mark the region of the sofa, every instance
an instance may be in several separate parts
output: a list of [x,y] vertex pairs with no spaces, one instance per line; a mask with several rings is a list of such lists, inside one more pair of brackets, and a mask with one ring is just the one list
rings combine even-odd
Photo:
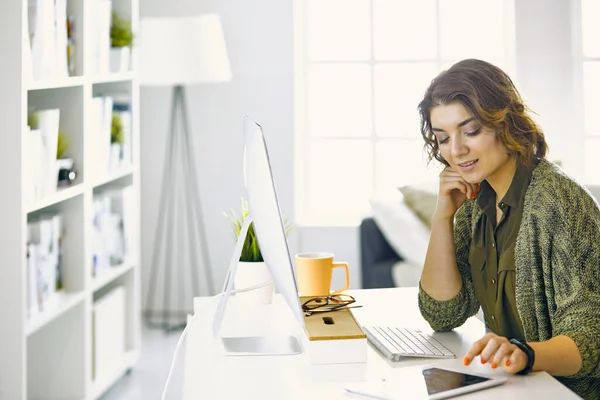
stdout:
[[[378,194],[370,199],[371,215],[362,220],[359,229],[362,282],[363,288],[409,287],[418,286],[429,239],[431,219],[435,210],[438,185],[437,180],[414,185],[404,186],[385,194]],[[600,202],[600,185],[586,185],[593,197]]]

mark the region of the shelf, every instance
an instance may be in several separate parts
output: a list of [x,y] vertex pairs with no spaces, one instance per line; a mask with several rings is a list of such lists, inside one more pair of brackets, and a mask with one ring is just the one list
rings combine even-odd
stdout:
[[76,292],[68,293],[62,292],[57,295],[58,297],[53,307],[42,312],[32,317],[27,321],[26,330],[28,336],[34,333],[41,328],[58,317],[82,302],[85,297],[85,292]]
[[102,178],[98,179],[94,182],[94,187],[98,187],[112,182],[128,176],[135,172],[133,166],[126,166],[110,172]]
[[35,90],[46,90],[60,88],[65,88],[78,86],[82,86],[85,82],[84,77],[79,76],[75,76],[62,79],[49,81],[32,81],[28,86],[28,90],[32,91]]
[[119,73],[102,76],[94,77],[93,80],[93,84],[111,83],[116,82],[120,82],[125,81],[132,80],[134,76],[132,72],[126,72],[124,73]]
[[[140,80],[134,64],[136,45],[132,50],[129,69],[111,69],[109,30],[111,12],[117,12],[136,31],[139,25],[140,0],[120,0],[104,1],[101,8],[93,6],[96,0],[68,0],[59,4],[53,0],[43,11],[30,0],[2,0],[0,19],[7,32],[19,32],[17,36],[0,40],[0,54],[17,56],[3,58],[0,77],[0,120],[6,134],[0,151],[7,167],[2,170],[3,194],[1,218],[3,225],[3,237],[0,248],[4,262],[0,290],[4,335],[0,341],[1,400],[7,392],[13,399],[69,399],[90,400],[113,385],[122,373],[132,368],[140,355],[141,299],[139,264],[141,247],[139,207],[141,195],[140,158]],[[118,285],[126,289],[124,299],[105,317],[106,337],[115,330],[116,313],[125,315],[125,348],[114,352],[119,369],[108,359],[97,383],[92,384],[92,319],[97,308],[94,302]],[[68,144],[64,156],[73,160],[76,172],[74,180],[56,187],[58,172],[50,165],[32,164],[32,158],[55,157],[47,143],[38,141],[41,131],[55,139],[56,116],[39,115],[39,133],[30,138],[31,113],[46,110],[59,110],[58,129]],[[127,241],[124,245],[130,258],[122,265],[99,271],[95,279],[90,272],[96,246],[102,246],[117,227],[98,225],[100,211],[105,211],[101,223],[117,222],[117,215],[126,221]],[[111,109],[107,100],[101,105],[94,97],[112,97],[112,107],[124,113],[129,105],[129,115],[122,115],[127,135],[122,160],[116,162],[116,148],[110,146]],[[53,246],[59,238],[60,273],[54,278],[55,263],[26,257],[43,255],[44,249],[28,247],[50,241]],[[54,279],[60,279],[63,287],[39,308],[35,298],[39,284],[54,286]],[[32,48],[31,35],[38,37],[37,29],[55,37],[61,48],[40,42]],[[98,202],[104,198],[111,200],[115,211],[100,210]],[[65,23],[73,21],[76,28],[65,38]],[[37,17],[42,24],[27,31],[28,21]],[[68,19],[60,26],[51,25],[58,17]],[[120,210],[116,209],[118,196],[125,197]],[[74,42],[74,52],[69,54],[65,46]],[[28,269],[32,261],[44,271]],[[106,144],[108,148],[98,149],[99,144]],[[51,224],[43,221],[56,217]],[[102,117],[103,129],[98,128]]]
[[27,213],[31,213],[42,209],[62,202],[82,194],[84,190],[83,184],[78,184],[69,188],[59,189],[53,194],[35,202],[30,207],[26,207]]
[[115,366],[114,370],[109,373],[102,376],[98,377],[93,381],[92,386],[90,399],[97,400],[122,376],[130,369],[133,367],[137,358],[137,351],[132,350],[125,353],[121,362]]
[[94,292],[108,284],[132,269],[133,267],[131,263],[126,262],[118,266],[103,269],[93,280],[92,288],[93,292]]

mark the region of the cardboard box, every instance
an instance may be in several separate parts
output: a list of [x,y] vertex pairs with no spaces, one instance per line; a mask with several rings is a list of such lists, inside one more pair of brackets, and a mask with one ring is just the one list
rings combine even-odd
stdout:
[[122,287],[116,287],[94,303],[93,308],[93,379],[97,379],[112,372],[122,364],[125,353],[125,289]]

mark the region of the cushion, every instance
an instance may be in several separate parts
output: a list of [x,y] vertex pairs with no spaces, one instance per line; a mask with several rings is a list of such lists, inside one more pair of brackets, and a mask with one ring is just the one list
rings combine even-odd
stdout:
[[370,199],[370,203],[372,211],[372,217],[387,241],[397,254],[404,259],[404,261],[415,266],[423,267],[430,234],[430,230],[405,203],[402,194],[398,191],[394,190],[393,192],[382,194],[377,194]]
[[412,210],[421,221],[431,230],[432,220],[436,208],[439,184],[437,180],[420,184],[410,185],[404,186],[399,188],[404,197],[404,201],[408,208]]
[[391,273],[393,282],[395,287],[418,287],[423,266],[416,266],[410,263],[403,261],[397,261],[392,267]]

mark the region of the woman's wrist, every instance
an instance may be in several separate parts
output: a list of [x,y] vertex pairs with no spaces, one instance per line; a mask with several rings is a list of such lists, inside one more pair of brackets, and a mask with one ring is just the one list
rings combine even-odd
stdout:
[[432,227],[436,224],[444,224],[444,225],[449,223],[453,224],[454,220],[454,214],[452,215],[445,215],[435,212],[432,219]]
[[528,342],[529,346],[533,348],[535,352],[535,361],[533,365],[533,371],[545,371],[554,376],[570,376],[579,372],[582,366],[582,359],[578,348],[574,341],[569,337],[564,335],[560,335],[543,342]]

